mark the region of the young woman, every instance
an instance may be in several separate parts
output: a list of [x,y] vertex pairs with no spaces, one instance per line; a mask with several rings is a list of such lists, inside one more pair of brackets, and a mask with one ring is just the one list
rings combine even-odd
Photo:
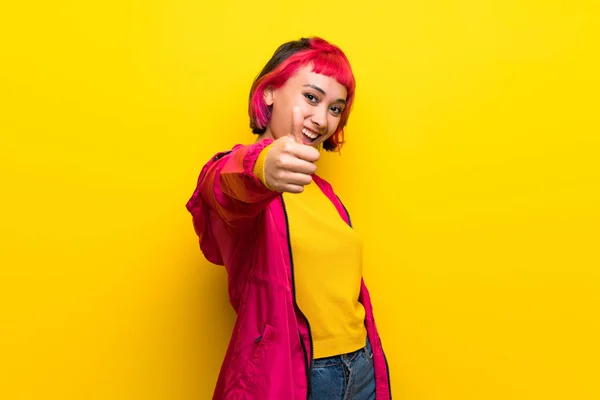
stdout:
[[228,273],[229,300],[238,315],[214,393],[214,399],[300,400],[309,399],[387,400],[391,398],[388,366],[374,320],[370,297],[362,276],[362,241],[352,229],[349,215],[330,185],[315,173],[321,146],[327,151],[337,151],[343,145],[343,133],[354,98],[355,82],[348,59],[337,46],[315,37],[285,43],[279,47],[252,85],[249,101],[250,126],[258,138],[253,145],[238,145],[211,158],[201,171],[195,192],[187,204],[203,254],[212,263],[225,266]]

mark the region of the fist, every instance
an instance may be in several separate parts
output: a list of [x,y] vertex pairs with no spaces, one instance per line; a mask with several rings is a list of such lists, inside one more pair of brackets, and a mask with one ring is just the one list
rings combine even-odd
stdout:
[[280,192],[299,193],[303,192],[305,186],[311,183],[312,179],[311,175],[315,173],[316,169],[315,162],[319,159],[320,155],[319,151],[312,146],[303,144],[302,137],[302,131],[304,119],[299,108],[297,106],[293,109],[291,130],[289,134],[278,139],[273,142],[265,160],[265,179],[268,186],[273,189]]

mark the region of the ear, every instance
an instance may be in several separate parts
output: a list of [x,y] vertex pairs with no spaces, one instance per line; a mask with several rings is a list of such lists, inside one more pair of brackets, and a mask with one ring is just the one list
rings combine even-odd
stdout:
[[275,97],[274,89],[271,87],[269,87],[265,89],[263,93],[263,99],[267,106],[272,106],[274,102],[274,95]]

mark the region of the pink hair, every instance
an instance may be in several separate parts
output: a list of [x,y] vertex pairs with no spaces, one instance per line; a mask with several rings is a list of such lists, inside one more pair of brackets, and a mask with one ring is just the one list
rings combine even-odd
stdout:
[[318,37],[312,37],[307,48],[298,51],[285,59],[271,71],[260,77],[253,83],[250,94],[249,109],[251,124],[255,133],[263,132],[271,119],[271,110],[264,101],[263,94],[267,87],[279,88],[300,68],[311,63],[313,72],[334,78],[347,89],[346,105],[341,115],[339,124],[334,134],[324,142],[324,149],[331,151],[338,151],[344,143],[344,129],[346,125],[355,95],[355,81],[349,61],[340,48]]

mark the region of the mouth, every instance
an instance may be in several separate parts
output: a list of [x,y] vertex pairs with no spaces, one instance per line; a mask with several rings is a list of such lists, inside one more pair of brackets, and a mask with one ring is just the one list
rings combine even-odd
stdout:
[[302,131],[303,134],[311,143],[315,141],[320,135],[317,133],[307,128],[303,128]]

